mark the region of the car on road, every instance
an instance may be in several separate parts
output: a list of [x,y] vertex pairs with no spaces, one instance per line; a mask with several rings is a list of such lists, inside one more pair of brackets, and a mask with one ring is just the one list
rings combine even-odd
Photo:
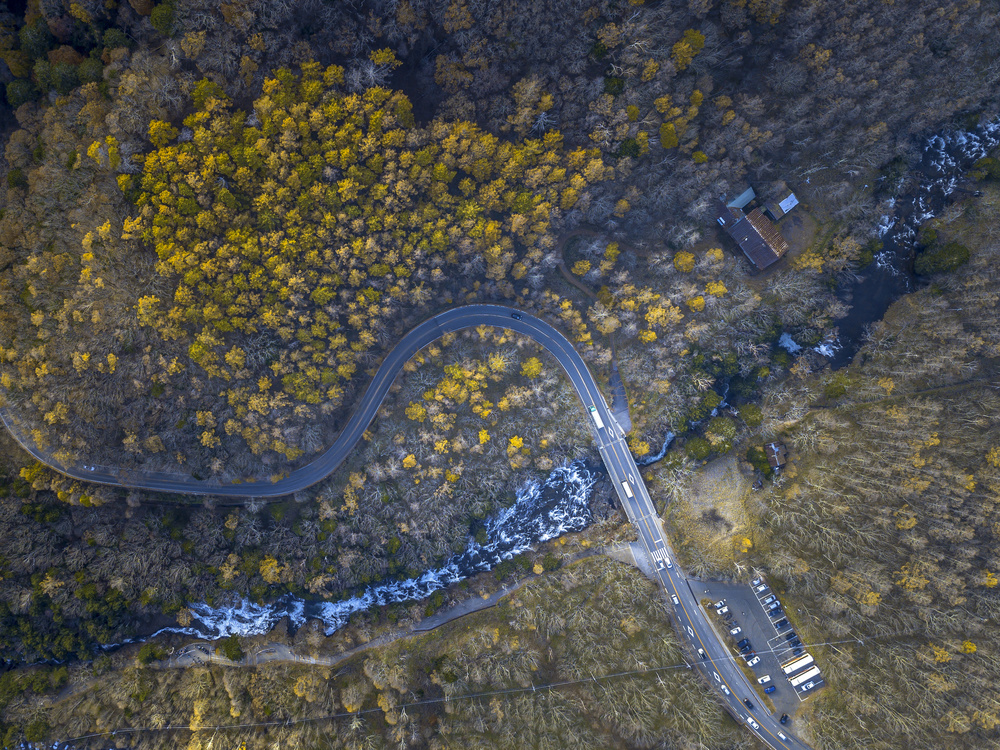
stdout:
[[752,718],[748,716],[746,720],[748,724],[752,726],[754,729],[759,730],[759,726]]
[[759,684],[763,684],[767,683],[771,681],[771,679],[770,675],[765,675],[757,680]]
[[679,601],[677,596],[675,595],[671,595],[671,599],[673,604],[675,605],[679,605]]
[[756,664],[760,662],[760,657],[758,656],[753,656],[753,658],[748,661],[747,665],[751,667],[755,666]]
[[742,702],[746,705],[748,709],[752,710],[754,709],[754,705],[750,700],[745,698]]
[[738,626],[730,630],[730,635],[735,636],[742,632],[742,628]]
[[788,739],[786,735],[780,731],[778,731],[777,734],[778,738],[784,741],[788,741],[786,740]]
[[787,713],[783,714],[782,715],[780,719],[779,722],[782,726],[788,723],[789,718]]
[[774,692],[776,690],[776,686],[772,685],[764,689],[765,694],[769,694]]
[[699,656],[703,659],[707,659],[707,656],[703,649],[699,648],[698,651]]
[[516,320],[522,320],[522,316],[520,313],[516,312],[511,312],[511,317]]
[[724,694],[728,696],[731,695],[731,692],[726,685],[721,685],[720,688],[724,693]]
[[761,593],[769,588],[766,584],[764,584],[757,587],[756,590],[757,593]]

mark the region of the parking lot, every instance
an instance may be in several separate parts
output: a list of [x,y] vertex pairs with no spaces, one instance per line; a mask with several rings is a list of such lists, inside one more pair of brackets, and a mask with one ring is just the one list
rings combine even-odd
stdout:
[[[777,715],[786,714],[793,716],[800,702],[823,684],[821,677],[817,676],[812,687],[804,692],[791,686],[781,669],[781,664],[795,657],[792,644],[785,638],[792,630],[790,625],[777,629],[774,624],[785,616],[779,599],[768,601],[773,594],[762,580],[756,587],[740,584],[708,583],[697,591],[699,598],[710,598],[714,604],[725,599],[732,619],[727,621],[714,615],[717,609],[710,607],[712,621],[724,636],[730,647],[734,659],[742,659],[735,644],[746,637],[760,661],[751,668],[757,680],[769,674],[770,681],[760,686],[760,691],[773,685],[776,689],[767,696],[774,704]],[[775,601],[779,601],[778,616],[771,618],[767,610]],[[730,634],[735,627],[740,627],[740,633]]]

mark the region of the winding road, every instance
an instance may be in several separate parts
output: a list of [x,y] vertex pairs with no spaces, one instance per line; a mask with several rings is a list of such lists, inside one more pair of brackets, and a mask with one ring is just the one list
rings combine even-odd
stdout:
[[[500,327],[528,336],[549,351],[565,371],[588,414],[602,460],[630,521],[636,526],[642,544],[653,565],[657,580],[671,599],[679,631],[695,650],[705,655],[695,660],[730,712],[770,748],[806,750],[808,746],[786,732],[773,715],[766,711],[726,644],[718,639],[683,572],[671,562],[674,556],[666,540],[659,517],[620,428],[579,352],[557,329],[542,320],[504,306],[483,304],[457,307],[426,320],[407,333],[383,361],[349,422],[333,444],[318,459],[278,480],[221,485],[177,474],[126,472],[107,467],[63,467],[19,439],[17,430],[11,430],[1,409],[0,417],[15,439],[39,461],[64,474],[77,479],[121,487],[187,494],[247,497],[272,497],[292,493],[317,483],[334,471],[345,459],[369,426],[400,370],[416,352],[447,333],[482,325]],[[749,698],[755,707],[749,711],[742,700]]]

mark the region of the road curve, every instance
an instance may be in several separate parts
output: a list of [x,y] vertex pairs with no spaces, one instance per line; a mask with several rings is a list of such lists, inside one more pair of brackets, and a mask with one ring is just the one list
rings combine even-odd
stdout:
[[[482,325],[500,327],[528,336],[550,352],[565,372],[589,415],[600,455],[629,519],[635,525],[648,557],[653,561],[658,582],[671,598],[679,631],[695,651],[701,649],[705,657],[695,660],[732,714],[772,749],[808,750],[808,746],[786,732],[758,703],[756,693],[725,644],[718,639],[684,574],[671,560],[674,556],[665,537],[653,503],[621,430],[580,353],[556,328],[538,318],[503,306],[479,304],[457,307],[426,320],[408,332],[386,356],[355,411],[337,439],[319,458],[276,481],[260,481],[223,485],[165,473],[124,472],[105,467],[94,467],[90,470],[62,466],[19,439],[0,409],[0,417],[15,439],[40,462],[65,475],[85,481],[130,488],[177,493],[245,497],[275,497],[307,488],[331,474],[346,458],[374,418],[398,373],[416,352],[447,333]],[[754,710],[747,710],[742,699],[753,698]]]

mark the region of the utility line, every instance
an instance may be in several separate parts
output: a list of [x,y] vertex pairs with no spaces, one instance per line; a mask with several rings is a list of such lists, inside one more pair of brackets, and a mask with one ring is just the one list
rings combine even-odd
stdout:
[[[612,673],[604,675],[516,688],[476,692],[397,704],[392,708],[399,709],[500,696],[532,694],[576,685],[593,684],[620,678],[691,668],[688,662]],[[263,727],[278,727],[330,721],[383,712],[382,708],[370,708],[352,712],[343,712],[317,717],[220,725],[204,725],[193,731],[222,731]],[[88,734],[60,741],[61,744],[117,735],[164,731],[192,731],[189,724],[181,725],[166,725],[162,727],[131,727]],[[911,630],[864,637],[806,644],[808,647],[829,646],[848,644],[863,644],[867,641],[914,634],[920,632]],[[730,660],[736,662],[736,657],[729,656]],[[765,651],[761,653],[776,653],[773,651]]]

